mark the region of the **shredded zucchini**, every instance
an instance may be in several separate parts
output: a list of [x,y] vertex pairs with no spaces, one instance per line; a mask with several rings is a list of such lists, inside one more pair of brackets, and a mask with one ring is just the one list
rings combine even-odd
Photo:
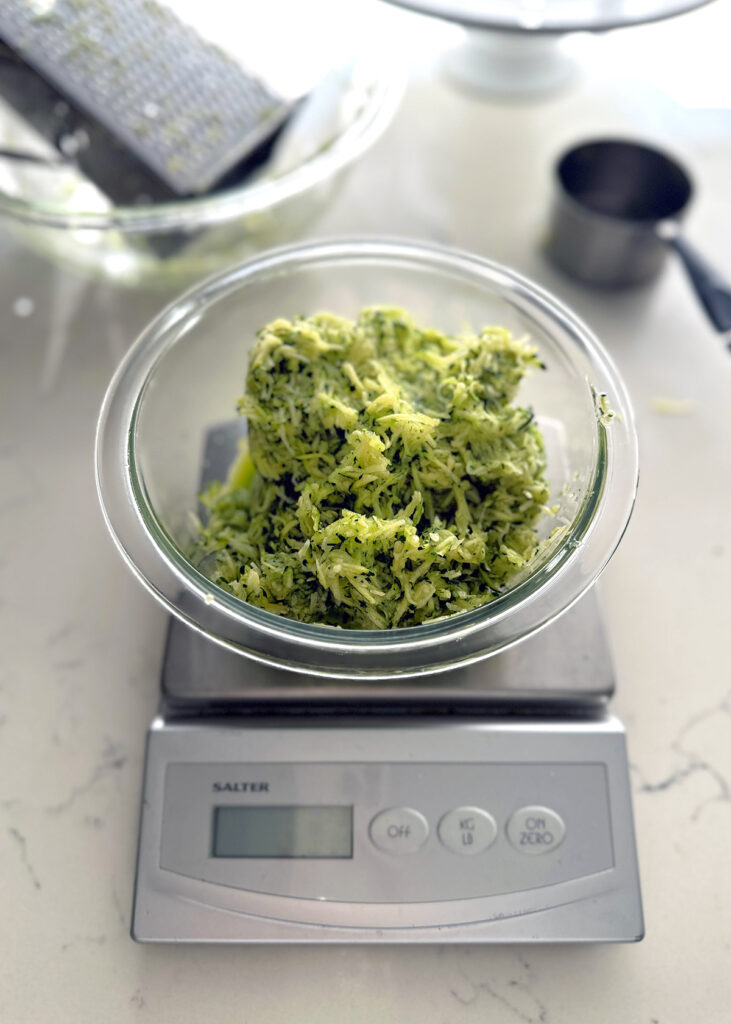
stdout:
[[512,404],[522,377],[532,368],[543,368],[534,348],[499,327],[485,327],[479,335],[450,336],[416,325],[406,312],[390,307],[364,308],[355,323],[329,313],[273,321],[258,332],[239,412],[248,418],[248,438],[226,481],[213,484],[201,496],[208,513],[193,559],[212,581],[255,606],[305,622],[371,630],[416,625],[479,606],[499,596],[539,548],[535,525],[548,502],[543,440],[530,409]]

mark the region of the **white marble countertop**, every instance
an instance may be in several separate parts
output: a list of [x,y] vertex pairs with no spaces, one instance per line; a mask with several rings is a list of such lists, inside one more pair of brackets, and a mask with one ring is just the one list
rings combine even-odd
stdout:
[[[585,65],[583,78],[561,94],[533,102],[478,101],[449,86],[426,58],[415,62],[407,98],[389,132],[358,166],[313,235],[367,232],[424,237],[471,249],[513,266],[560,294],[594,328],[617,360],[635,403],[641,446],[641,488],[633,523],[601,584],[620,685],[613,707],[627,725],[647,932],[641,945],[611,947],[249,948],[143,947],[129,940],[129,927],[145,732],[156,707],[165,615],[127,572],[106,534],[93,487],[92,450],[96,416],[107,380],[127,343],[169,296],[102,287],[58,270],[0,235],[0,619],[0,878],[3,925],[0,931],[0,1020],[15,1024],[155,1021],[267,1024],[279,1022],[505,1022],[509,1024],[678,1024],[727,1021],[730,1001],[731,685],[728,636],[731,630],[731,357],[708,326],[674,264],[651,289],[600,296],[570,283],[545,264],[537,246],[544,223],[552,158],[568,141],[601,132],[640,134],[683,152],[698,182],[698,197],[688,221],[689,235],[731,275],[731,109],[690,109],[674,95],[633,70],[632,47],[611,37]],[[689,41],[690,55],[723,24],[715,4],[673,28],[642,29],[648,54]],[[679,400],[677,416],[658,413],[656,398]]]

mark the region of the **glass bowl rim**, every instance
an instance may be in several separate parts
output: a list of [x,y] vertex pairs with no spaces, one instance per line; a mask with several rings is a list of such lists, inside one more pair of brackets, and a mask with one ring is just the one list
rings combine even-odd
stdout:
[[215,194],[146,206],[115,206],[107,211],[71,211],[57,203],[39,203],[12,196],[0,189],[0,213],[23,223],[68,230],[114,230],[123,233],[141,232],[155,234],[187,228],[194,229],[214,225],[269,210],[331,178],[368,150],[391,122],[402,99],[406,81],[404,71],[391,66],[386,73],[380,72],[369,85],[367,98],[354,118],[332,142],[303,163],[278,177],[253,183]]
[[[606,503],[607,458],[613,442],[597,411],[597,453],[590,484],[567,534],[550,557],[531,574],[500,597],[473,610],[452,614],[430,623],[393,630],[361,630],[303,623],[254,607],[212,583],[190,563],[162,525],[147,494],[135,452],[136,430],[147,387],[160,361],[183,334],[185,320],[197,322],[206,309],[260,275],[291,266],[345,259],[372,260],[389,256],[418,265],[475,273],[499,287],[507,284],[562,327],[579,346],[590,365],[613,383],[612,401],[620,403],[625,435],[630,441],[632,463],[627,479],[634,481],[620,531],[591,577],[576,588],[571,600],[551,617],[560,614],[594,582],[619,542],[631,514],[637,479],[637,443],[628,396],[611,359],[586,325],[552,295],[523,276],[496,263],[457,249],[405,240],[373,238],[336,239],[305,242],[268,251],[200,282],[167,307],[145,328],[120,365],[108,389],[101,412],[97,434],[97,485],[107,524],[125,559],[145,585],[175,614],[182,614],[136,565],[114,527],[104,499],[101,447],[110,403],[137,360],[143,360],[134,377],[138,382],[126,431],[124,467],[126,495],[135,509],[137,520],[160,557],[185,588],[228,617],[274,638],[282,638],[320,651],[341,652],[352,647],[371,653],[411,650],[463,637],[501,620],[569,568],[579,548],[593,528]],[[226,641],[182,615],[192,625],[226,646]]]

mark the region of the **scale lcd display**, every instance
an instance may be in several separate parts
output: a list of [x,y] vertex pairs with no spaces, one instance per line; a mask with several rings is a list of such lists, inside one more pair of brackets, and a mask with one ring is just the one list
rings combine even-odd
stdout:
[[353,858],[353,806],[330,805],[326,806],[215,806],[214,812],[212,856],[223,858]]

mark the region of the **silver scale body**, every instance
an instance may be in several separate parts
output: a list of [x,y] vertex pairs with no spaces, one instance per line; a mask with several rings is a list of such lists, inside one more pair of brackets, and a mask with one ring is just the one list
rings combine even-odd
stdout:
[[[615,687],[611,659],[592,592],[548,628],[503,653],[458,672],[401,682],[330,682],[269,669],[220,648],[178,622],[171,623],[163,669],[161,710],[149,731],[132,933],[138,941],[356,943],[630,941],[642,938],[643,926],[624,729],[606,708]],[[314,805],[352,807],[352,857],[213,857],[212,836],[215,807],[310,807]],[[452,811],[464,822],[473,808],[485,811],[494,824],[495,838],[481,853],[464,855],[445,844],[439,822]],[[389,850],[377,846],[377,815],[395,808],[397,823],[402,809],[415,812],[428,833],[418,849],[403,853],[398,828]],[[513,844],[527,824],[541,833],[523,849]]]
[[[149,730],[132,930],[137,941],[361,943],[382,942],[636,941],[643,929],[624,729],[606,710],[615,687],[611,658],[596,599],[591,591],[555,623],[507,651],[457,671],[399,681],[335,681],[269,668],[218,646],[172,619],[163,662],[161,708]],[[349,857],[213,857],[217,808],[319,808],[353,808]],[[201,481],[222,478],[236,450],[240,423],[211,428],[205,441]],[[464,853],[460,843],[449,845],[443,819],[450,818],[492,828],[491,842],[478,853]],[[528,821],[552,844],[515,846]],[[389,811],[395,839],[379,846],[379,816]],[[517,821],[516,811],[536,808]],[[419,828],[423,841],[412,849]]]

